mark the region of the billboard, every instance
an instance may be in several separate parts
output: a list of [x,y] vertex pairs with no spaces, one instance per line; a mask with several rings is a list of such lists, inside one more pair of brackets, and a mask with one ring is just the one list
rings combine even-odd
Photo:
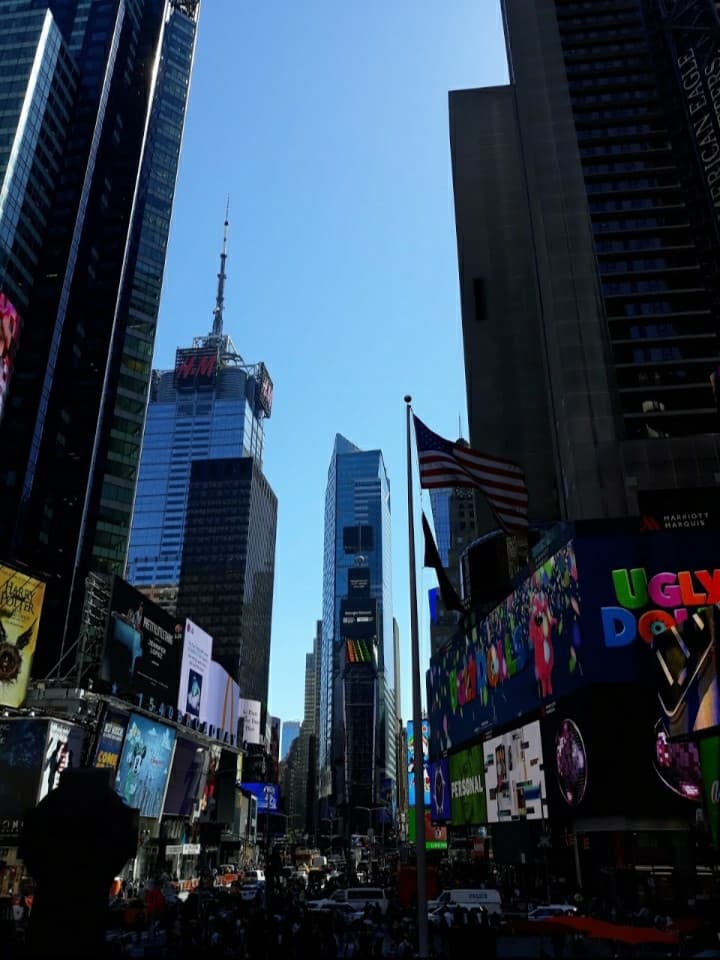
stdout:
[[135,713],[131,713],[124,745],[115,781],[116,792],[127,805],[138,810],[143,817],[158,818],[161,814],[166,786],[171,766],[175,737],[175,729]]
[[43,582],[5,565],[0,565],[0,706],[19,707],[24,703],[35,649],[44,596],[45,586]]
[[127,725],[127,718],[111,710],[107,710],[99,734],[95,752],[94,767],[109,769],[116,773]]
[[212,658],[212,637],[187,618],[185,624],[182,650],[177,707],[180,712],[197,718],[200,723],[207,721],[207,704],[209,692],[209,671]]
[[0,836],[13,839],[20,833],[25,811],[35,806],[46,744],[47,724],[45,720],[24,719],[0,719]]
[[140,706],[152,711],[161,705],[174,708],[178,701],[178,692],[180,657],[184,627],[158,606],[119,577],[114,577],[100,675],[110,687],[113,694],[134,700]]
[[239,714],[243,721],[243,743],[259,744],[261,741],[260,732],[261,710],[261,702],[242,698],[239,698]]
[[218,347],[207,347],[205,348],[188,348],[176,350],[174,384],[177,391],[192,390],[198,387],[210,387],[214,384],[218,370]]
[[483,750],[479,744],[449,756],[448,768],[450,785],[450,812],[452,825],[481,825],[487,823],[487,807],[483,761]]
[[547,806],[541,730],[539,721],[535,721],[487,741],[483,745],[483,760],[487,798],[487,814],[489,823],[503,823],[521,820],[544,820],[547,816]]
[[209,670],[209,694],[207,702],[207,724],[220,733],[226,733],[233,738],[237,737],[239,714],[239,686],[221,665],[214,661],[210,661]]
[[260,409],[268,419],[271,415],[273,395],[273,383],[267,370],[263,363],[258,363],[256,371],[256,378],[258,386],[257,401]]
[[429,767],[431,802],[431,818],[433,822],[444,821],[449,821],[451,816],[451,801],[449,764],[447,758],[441,758],[440,762],[430,762]]
[[638,517],[625,521],[568,525],[574,536],[522,582],[508,598],[474,627],[469,638],[463,637],[432,657],[427,677],[432,732],[431,753],[433,758],[496,727],[510,727],[523,716],[537,712],[593,683],[630,683],[655,690],[657,716],[662,718],[672,740],[707,735],[720,726],[720,692],[718,688],[716,639],[720,625],[720,550],[714,530],[701,528],[655,529],[641,533]]
[[257,807],[258,813],[265,812],[271,813],[278,812],[279,808],[279,784],[257,783],[247,783],[243,782],[241,787],[255,796],[257,800]]
[[720,549],[713,529],[680,529],[655,532],[577,538],[577,562],[583,586],[583,640],[588,644],[582,659],[590,677],[602,682],[630,681],[653,688],[656,694],[658,716],[663,719],[671,738],[690,737],[708,732],[720,725],[720,693],[717,680],[716,645],[720,612]]
[[[407,760],[408,782],[408,807],[414,807],[415,801],[414,723],[410,720],[407,725]],[[430,779],[428,766],[429,760],[429,743],[430,727],[429,720],[423,718],[422,723],[423,780],[424,784],[424,805],[430,807]]]
[[695,744],[671,742],[657,710],[656,695],[652,688],[625,684],[595,685],[561,702],[541,721],[545,780],[549,810],[554,820],[590,817],[628,816],[688,816],[702,800],[702,783],[698,750]]
[[14,368],[16,355],[21,329],[21,321],[15,308],[4,292],[0,291],[0,421],[2,417],[10,382]]
[[432,657],[428,674],[428,701],[433,734],[433,756],[470,739],[483,729],[508,724],[545,703],[573,691],[583,683],[584,667],[582,660],[584,650],[580,627],[581,601],[578,570],[573,543],[569,542],[559,549],[541,565],[502,603],[472,629],[471,637],[444,648]]
[[[447,838],[447,828],[444,826],[433,824],[430,810],[424,810],[425,850],[446,850],[448,845]],[[410,810],[408,816],[408,842],[414,843],[416,838],[416,827],[414,810]]]
[[38,795],[38,802],[59,785],[61,774],[66,769],[80,766],[84,735],[84,728],[53,720],[49,720],[43,762]]
[[171,772],[163,808],[165,814],[176,816],[191,816],[199,796],[206,765],[206,749],[189,739],[177,738]]
[[716,221],[720,221],[720,185],[717,179],[717,157],[720,138],[720,123],[715,107],[717,86],[720,81],[720,45],[718,41],[718,18],[715,5],[707,0],[658,0],[674,69],[677,92],[683,104],[689,132],[694,142],[694,152],[698,173],[705,185],[707,197],[714,210]]

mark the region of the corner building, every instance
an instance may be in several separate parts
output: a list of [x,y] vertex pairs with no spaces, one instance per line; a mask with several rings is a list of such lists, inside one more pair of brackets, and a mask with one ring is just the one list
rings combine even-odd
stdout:
[[318,747],[320,816],[338,818],[346,836],[352,828],[363,833],[376,818],[364,808],[379,807],[389,779],[396,785],[396,714],[391,572],[391,532],[390,487],[380,450],[363,451],[339,434],[335,438],[326,487],[323,586],[323,614],[320,650],[320,707]]
[[[714,500],[720,471],[716,376],[718,352],[718,169],[712,152],[720,137],[716,111],[720,22],[712,0],[592,0],[503,0],[510,79],[509,85],[450,93],[450,127],[471,444],[521,461],[529,479],[531,520],[679,513]],[[493,526],[488,513],[480,517],[482,530]]]

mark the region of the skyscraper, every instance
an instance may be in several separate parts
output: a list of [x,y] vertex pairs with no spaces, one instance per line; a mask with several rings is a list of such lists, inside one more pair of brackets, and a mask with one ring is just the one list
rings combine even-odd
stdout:
[[0,554],[37,572],[49,583],[33,670],[41,677],[56,665],[63,641],[69,649],[76,638],[86,576],[91,569],[107,575],[124,571],[168,235],[195,45],[200,0],[1,0],[0,32],[5,69],[0,146],[0,290],[17,310],[21,323],[10,376],[4,377],[4,409],[0,426]]
[[224,294],[228,222],[226,218],[212,329],[208,335],[194,338],[192,347],[177,349],[174,371],[154,371],[147,418],[128,556],[128,580],[136,586],[153,589],[169,608],[176,604],[188,504],[191,463],[196,460],[250,456],[262,468],[264,437],[264,420],[271,414],[272,382],[263,363],[246,364],[223,328]]
[[353,822],[367,828],[367,813],[354,809],[378,804],[384,780],[396,781],[396,749],[395,686],[391,576],[390,489],[381,451],[362,451],[343,437],[337,434],[329,469],[325,506],[325,517],[319,747],[319,797],[326,813],[343,815],[346,831]]
[[202,459],[192,461],[177,607],[188,614],[213,637],[213,656],[239,685],[241,698],[256,700],[267,707],[277,515],[277,499],[253,457]]
[[[705,146],[720,141],[720,126],[713,108],[719,49],[716,5],[709,0],[596,2],[590,4],[553,0],[503,0],[511,84],[450,94],[450,122],[471,444],[521,461],[528,475],[531,517],[536,520],[682,512],[714,500],[720,475],[716,382],[718,347],[718,233],[716,167]],[[491,525],[487,512],[480,518],[483,529]]]
[[285,760],[291,745],[299,736],[301,724],[300,721],[283,721],[282,726],[280,753],[280,759]]

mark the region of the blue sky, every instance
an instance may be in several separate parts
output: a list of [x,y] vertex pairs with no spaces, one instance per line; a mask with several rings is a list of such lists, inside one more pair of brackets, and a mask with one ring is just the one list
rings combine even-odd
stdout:
[[[338,431],[363,449],[382,449],[392,488],[394,609],[401,631],[402,717],[411,717],[407,511],[404,393],[413,394],[415,412],[437,432],[455,438],[460,414],[467,429],[448,129],[447,91],[507,82],[499,6],[494,0],[366,0],[362,3],[339,3],[335,0],[204,0],[159,322],[154,366],[171,368],[176,347],[210,331],[226,197],[230,193],[231,213],[225,328],[247,362],[265,361],[275,385],[273,414],[266,426],[265,473],[279,500],[269,708],[283,719],[302,718],[305,661],[321,611],[324,492],[334,437]],[[428,619],[424,603],[420,609],[422,662],[429,656]],[[424,591],[434,585],[434,575],[427,570],[418,577]]]

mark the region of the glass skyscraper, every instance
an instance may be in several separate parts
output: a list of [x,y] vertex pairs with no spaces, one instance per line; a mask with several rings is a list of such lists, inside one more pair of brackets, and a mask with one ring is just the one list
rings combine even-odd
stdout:
[[343,817],[346,832],[354,825],[367,829],[368,813],[361,807],[377,806],[388,781],[396,782],[396,750],[395,683],[391,569],[391,529],[390,488],[381,451],[362,451],[342,436],[337,434],[328,473],[325,506],[322,636],[320,654],[319,796],[324,812]]
[[178,609],[213,636],[213,656],[239,685],[241,697],[259,701],[265,710],[267,706],[277,519],[277,499],[255,460],[251,457],[196,460],[192,462],[178,598]]
[[[77,638],[86,578],[90,571],[108,575],[124,572],[168,236],[195,46],[200,0],[0,0],[0,50],[2,58],[0,137],[0,288],[4,313],[17,312],[19,333],[11,352],[14,369],[2,377],[4,404],[0,426],[0,558],[24,565],[48,581],[33,670],[40,678],[56,667],[61,648],[71,648]],[[65,673],[71,664],[64,660],[58,672]]]

